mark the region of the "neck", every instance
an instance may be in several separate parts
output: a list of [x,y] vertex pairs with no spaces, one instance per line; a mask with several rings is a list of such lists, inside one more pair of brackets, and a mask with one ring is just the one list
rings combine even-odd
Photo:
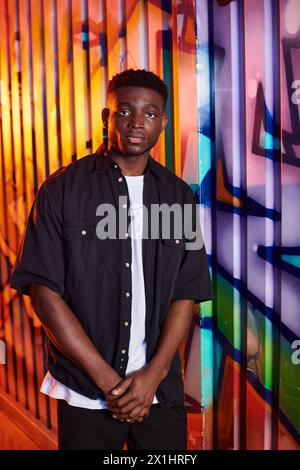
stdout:
[[110,149],[110,157],[118,164],[121,169],[124,176],[140,176],[144,174],[148,162],[149,156],[148,152],[142,155],[135,156],[129,155],[125,156],[119,152],[113,149]]

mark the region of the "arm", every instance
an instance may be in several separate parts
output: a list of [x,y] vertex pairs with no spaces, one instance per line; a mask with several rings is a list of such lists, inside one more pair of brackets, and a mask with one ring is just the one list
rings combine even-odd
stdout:
[[80,322],[59,294],[42,284],[31,284],[29,288],[29,293],[32,305],[36,313],[43,325],[48,335],[59,350],[87,374],[105,394],[119,383],[122,379],[106,361],[101,356],[87,335]]
[[178,300],[171,303],[167,313],[159,339],[157,349],[155,354],[147,366],[127,377],[113,390],[108,394],[107,399],[108,407],[116,417],[126,418],[129,414],[129,419],[140,421],[146,416],[151,405],[156,391],[159,384],[167,375],[173,358],[181,343],[190,328],[193,312],[194,300]]

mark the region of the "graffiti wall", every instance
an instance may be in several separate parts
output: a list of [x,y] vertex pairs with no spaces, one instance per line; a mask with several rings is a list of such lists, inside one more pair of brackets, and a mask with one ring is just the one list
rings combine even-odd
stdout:
[[115,73],[130,68],[146,68],[160,75],[168,84],[170,96],[167,108],[169,123],[152,154],[156,159],[190,184],[198,196],[200,215],[214,286],[214,300],[195,309],[193,325],[181,350],[185,383],[185,396],[189,419],[188,444],[189,449],[298,449],[300,445],[300,321],[298,304],[300,300],[300,227],[299,210],[300,190],[300,4],[298,0],[45,0],[0,0],[0,273],[1,277],[0,344],[6,346],[6,360],[0,360],[0,393],[29,415],[41,427],[56,432],[56,403],[38,391],[45,372],[43,351],[44,333],[28,299],[9,289],[9,280],[27,218],[37,190],[46,177],[58,168],[95,151],[102,141],[101,113],[108,81]]

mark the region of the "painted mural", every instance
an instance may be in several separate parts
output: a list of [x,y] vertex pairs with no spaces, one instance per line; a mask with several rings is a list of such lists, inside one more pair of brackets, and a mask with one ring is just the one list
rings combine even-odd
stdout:
[[42,427],[56,431],[56,403],[39,392],[45,370],[43,353],[44,333],[27,297],[9,289],[9,279],[29,212],[37,190],[47,176],[60,167],[96,150],[102,141],[101,110],[104,106],[107,83],[114,74],[128,68],[145,68],[159,74],[168,84],[170,97],[167,108],[169,123],[153,152],[154,157],[191,185],[198,197],[200,216],[214,287],[214,300],[195,307],[193,326],[181,349],[188,416],[188,448],[196,449],[299,449],[300,445],[300,238],[299,202],[300,198],[300,2],[295,0],[0,0],[0,273],[1,277],[0,340],[6,344],[6,361],[0,362],[0,393],[8,397]]

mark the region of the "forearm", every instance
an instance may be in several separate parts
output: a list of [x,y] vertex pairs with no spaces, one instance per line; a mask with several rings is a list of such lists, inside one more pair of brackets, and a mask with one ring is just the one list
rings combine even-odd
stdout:
[[160,375],[161,380],[167,375],[174,356],[182,341],[185,337],[190,327],[193,314],[194,300],[179,300],[171,303],[164,322],[159,339],[157,349],[154,355],[148,365],[148,367]]
[[86,333],[80,322],[58,293],[41,284],[31,284],[29,291],[32,305],[36,313],[43,325],[48,335],[58,349],[81,369],[96,383],[96,385],[106,393],[119,383],[122,379],[106,361],[102,357]]

